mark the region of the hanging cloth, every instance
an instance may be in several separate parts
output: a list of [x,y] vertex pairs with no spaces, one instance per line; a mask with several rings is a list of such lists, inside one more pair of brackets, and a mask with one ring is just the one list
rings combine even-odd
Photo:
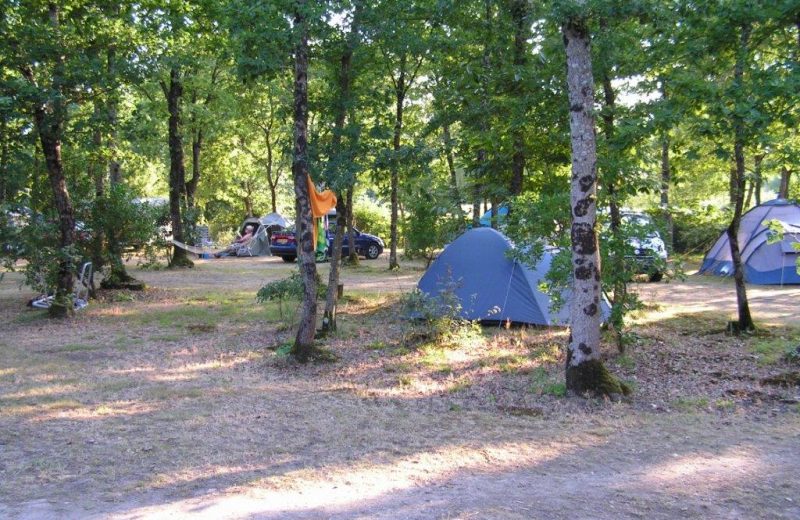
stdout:
[[[307,180],[309,199],[313,218],[322,218],[332,209],[336,206],[337,200],[335,193],[330,189],[318,192],[310,176],[307,173]],[[317,243],[317,237],[318,235],[317,226],[312,225],[313,233],[313,239],[315,246]]]

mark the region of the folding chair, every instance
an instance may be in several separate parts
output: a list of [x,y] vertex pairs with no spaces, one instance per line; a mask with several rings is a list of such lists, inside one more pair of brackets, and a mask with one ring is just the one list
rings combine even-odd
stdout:
[[[73,294],[73,305],[75,310],[79,310],[85,308],[88,304],[91,280],[93,270],[93,266],[92,262],[86,262],[81,265],[77,282],[77,289]],[[53,295],[44,295],[34,300],[30,304],[33,308],[45,309],[49,308],[52,304],[55,298]]]

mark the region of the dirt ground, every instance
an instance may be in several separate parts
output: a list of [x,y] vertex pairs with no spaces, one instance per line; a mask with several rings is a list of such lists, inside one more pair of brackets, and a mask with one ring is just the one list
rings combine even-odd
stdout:
[[339,360],[301,366],[277,355],[275,350],[291,338],[291,311],[281,319],[276,305],[256,305],[253,295],[264,282],[288,276],[292,267],[273,258],[200,261],[195,269],[177,272],[131,270],[151,287],[144,293],[105,294],[70,322],[50,321],[24,304],[33,295],[19,288],[20,275],[8,272],[0,282],[0,518],[229,518],[233,519],[626,518],[800,518],[800,389],[766,383],[768,379],[800,370],[796,360],[775,355],[800,342],[800,288],[747,288],[760,333],[739,339],[724,334],[725,322],[736,317],[733,286],[726,280],[691,277],[681,282],[636,285],[646,308],[636,314],[626,355],[620,356],[609,343],[606,350],[608,367],[635,389],[631,400],[612,402],[562,397],[558,390],[563,374],[564,330],[524,329],[472,331],[448,347],[413,345],[413,327],[403,319],[398,295],[414,287],[424,268],[414,263],[390,274],[383,259],[344,271],[345,294],[339,332],[324,344]]

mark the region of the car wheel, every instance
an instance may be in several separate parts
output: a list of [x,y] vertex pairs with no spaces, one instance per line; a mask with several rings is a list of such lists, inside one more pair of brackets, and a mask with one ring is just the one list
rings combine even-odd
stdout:
[[657,271],[649,275],[649,281],[652,282],[660,282],[663,278],[664,273],[660,272],[661,271]]
[[294,262],[295,260],[295,256],[283,256],[281,257],[283,261],[283,262],[290,263]]
[[365,254],[366,258],[372,260],[376,259],[380,255],[381,251],[378,245],[376,244],[370,244],[367,249]]

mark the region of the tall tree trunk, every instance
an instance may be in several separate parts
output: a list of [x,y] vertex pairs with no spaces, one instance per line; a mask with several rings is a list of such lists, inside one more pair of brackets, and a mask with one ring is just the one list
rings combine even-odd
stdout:
[[[666,245],[670,253],[674,248],[674,224],[669,199],[671,178],[670,151],[670,144],[669,129],[665,128],[660,132],[661,150],[661,175],[660,198],[660,208],[666,227],[667,237],[667,241]],[[668,96],[666,82],[665,78],[661,78],[660,87],[662,98],[665,102],[668,101]]]
[[[732,220],[727,230],[734,269],[734,278],[736,287],[738,315],[737,331],[750,331],[755,329],[749,306],[744,278],[744,272],[738,238],[738,234],[743,208],[745,181],[745,159],[744,155],[745,139],[745,122],[741,116],[735,113],[733,117],[734,137],[734,151],[735,167],[732,173],[731,185],[733,190],[734,211]],[[748,24],[742,27],[740,38],[740,44],[734,72],[734,87],[736,92],[743,92],[744,71],[749,51],[749,40],[751,28]]]
[[661,177],[660,200],[660,206],[663,218],[666,226],[667,236],[667,246],[670,253],[674,248],[674,225],[669,200],[671,176],[671,171],[669,149],[670,144],[668,131],[664,130],[661,134]]
[[[528,12],[529,6],[528,0],[513,0],[511,7],[511,12],[514,25],[514,36],[513,59],[514,68],[517,72],[524,68],[527,62],[527,41],[529,34]],[[526,159],[525,149],[524,128],[521,123],[515,122],[512,126],[512,144],[513,148],[512,163],[512,177],[509,191],[513,197],[522,193],[523,182]],[[512,95],[517,103],[525,99],[521,74],[517,73],[515,77],[512,88]]]
[[[52,82],[49,89],[51,97],[45,104],[37,104],[34,110],[34,121],[39,136],[54,204],[59,217],[59,249],[61,253],[58,263],[55,299],[49,310],[50,317],[67,317],[73,315],[74,264],[70,251],[74,243],[74,213],[66,183],[61,151],[65,121],[67,114],[63,96],[64,66],[64,59],[59,48],[54,46]],[[50,23],[57,34],[59,32],[60,16],[59,8],[54,2],[48,5]],[[38,86],[31,66],[26,66],[21,69],[22,74],[33,87]]]
[[[614,275],[611,324],[615,332],[618,351],[623,354],[625,350],[622,333],[624,326],[624,310],[627,304],[628,297],[627,286],[627,278],[624,247],[626,242],[622,234],[622,226],[620,206],[617,194],[617,171],[604,171],[604,183],[607,193],[610,217],[610,229],[613,246],[609,252],[609,258]],[[607,70],[604,69],[602,83],[604,96],[603,129],[608,154],[612,153],[615,128],[615,93]],[[601,19],[600,26],[607,31],[607,23]]]
[[9,198],[7,181],[9,174],[9,143],[10,137],[8,133],[8,122],[6,114],[0,110],[0,204],[5,203]]
[[[162,89],[166,97],[169,113],[168,140],[170,156],[169,195],[169,203],[173,236],[176,241],[185,242],[181,209],[185,192],[185,172],[181,125],[181,104],[183,92],[182,80],[178,69],[174,67],[170,71],[170,79],[168,88],[162,81]],[[172,259],[170,263],[170,267],[193,267],[193,262],[187,257],[187,251],[174,245]]]
[[[107,71],[108,81],[113,85],[110,89],[107,101],[105,114],[108,126],[108,135],[106,145],[109,157],[108,166],[108,179],[111,190],[115,191],[122,188],[123,179],[121,165],[119,161],[117,144],[118,136],[118,118],[119,92],[116,86],[117,79],[116,68],[116,50],[112,45],[107,51]],[[110,268],[107,276],[100,285],[105,288],[144,288],[144,284],[136,280],[129,275],[125,267],[119,231],[112,225],[106,229],[106,235]],[[119,7],[117,5],[115,14],[118,14]],[[95,272],[99,268],[95,265]]]
[[399,268],[397,256],[398,228],[398,217],[399,165],[398,155],[400,147],[403,121],[404,101],[406,90],[406,70],[407,56],[403,54],[400,60],[400,71],[395,86],[395,100],[396,104],[394,132],[393,137],[393,157],[391,163],[391,193],[390,244],[389,269],[395,269]]
[[307,179],[308,173],[307,130],[308,120],[308,36],[307,21],[305,17],[305,0],[296,0],[295,26],[299,32],[299,40],[296,45],[294,59],[294,139],[293,162],[294,189],[296,197],[296,234],[298,241],[298,254],[300,271],[304,286],[299,326],[291,354],[300,362],[307,362],[313,353],[317,311],[317,273],[315,259],[315,246],[313,239],[313,224]]
[[[362,4],[358,2],[355,6],[353,20],[340,61],[339,88],[332,142],[332,148],[334,155],[341,152],[342,142],[347,112],[351,103],[352,59],[355,46],[357,41]],[[337,310],[339,277],[342,254],[342,248],[347,221],[347,211],[345,199],[340,191],[337,195],[337,202],[336,206],[337,214],[336,220],[337,224],[332,249],[330,268],[325,308],[323,316],[322,332],[326,333],[337,330]],[[352,186],[352,182],[344,182],[340,184]]]
[[593,109],[593,81],[591,63],[590,36],[585,19],[572,17],[562,27],[567,58],[567,79],[569,99],[572,163],[571,194],[572,223],[571,228],[573,289],[570,304],[570,321],[571,333],[567,351],[566,372],[566,385],[569,392],[580,395],[587,392],[600,395],[612,395],[622,393],[626,390],[606,369],[600,358],[601,284],[601,272],[598,242],[595,231],[596,213],[597,165]]
[[195,205],[195,195],[201,175],[200,159],[204,136],[202,130],[198,129],[192,133],[192,177],[186,184],[185,188],[187,204],[188,208],[193,209]]
[[[102,145],[102,135],[100,124],[102,111],[98,100],[94,108],[94,122],[96,126],[93,132],[93,140],[94,157],[89,161],[88,175],[94,181],[95,197],[93,208],[94,222],[101,222],[101,213],[106,205],[104,201],[106,194],[106,172],[99,159]],[[96,297],[96,290],[94,278],[94,273],[99,271],[105,264],[104,251],[105,239],[105,231],[102,226],[94,226],[92,239],[91,254],[93,270],[89,285],[91,297]]]

